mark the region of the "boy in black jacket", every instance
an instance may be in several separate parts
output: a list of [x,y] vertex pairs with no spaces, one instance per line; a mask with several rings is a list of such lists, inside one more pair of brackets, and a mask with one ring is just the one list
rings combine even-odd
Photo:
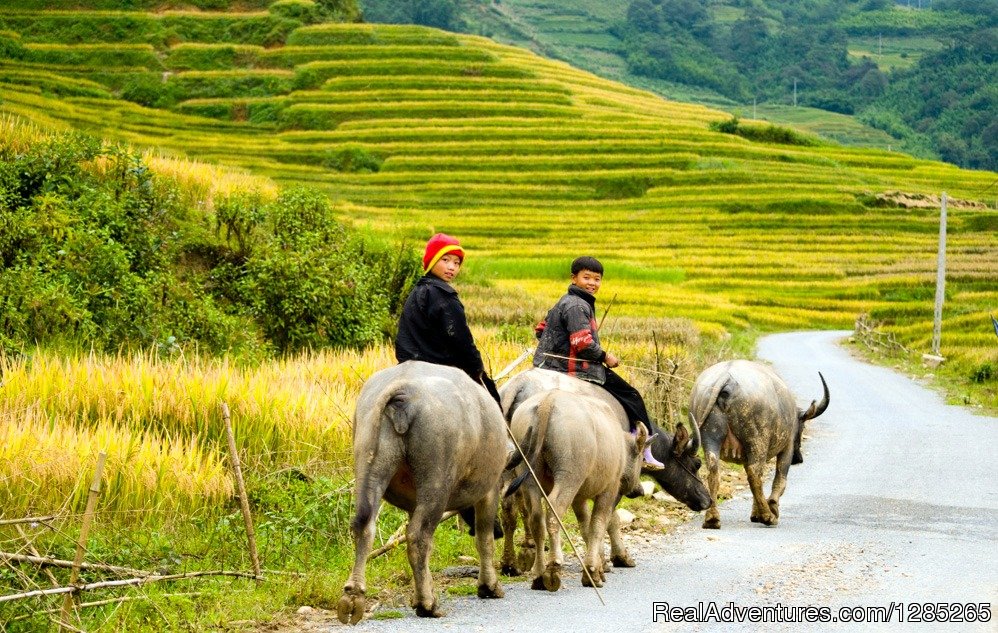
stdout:
[[[642,397],[638,391],[610,369],[619,365],[619,359],[601,348],[595,318],[595,296],[601,285],[603,270],[601,263],[593,257],[580,257],[573,261],[571,269],[572,277],[568,291],[549,312],[545,320],[538,324],[536,330],[539,341],[533,361],[534,366],[562,372],[601,386],[622,404],[634,431],[637,422],[645,423],[650,432],[654,431]],[[645,446],[644,458],[644,470],[660,470],[665,466],[651,455],[650,442]]]
[[428,241],[423,258],[424,274],[407,298],[400,318],[396,340],[396,358],[400,363],[409,360],[417,360],[456,367],[468,373],[475,381],[484,386],[499,404],[500,399],[495,384],[485,371],[481,355],[476,346],[457,292],[450,284],[459,272],[464,258],[464,252],[457,239],[439,232]]

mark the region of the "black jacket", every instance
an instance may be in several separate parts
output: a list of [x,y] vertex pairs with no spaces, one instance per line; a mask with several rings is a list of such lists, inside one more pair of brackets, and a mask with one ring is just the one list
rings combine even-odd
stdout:
[[468,325],[463,306],[456,291],[451,285],[432,275],[427,274],[421,278],[407,298],[400,318],[395,345],[395,352],[397,361],[418,360],[460,368],[476,379],[484,369],[483,362]]
[[606,371],[602,363],[607,355],[600,345],[595,318],[595,296],[571,284],[568,291],[548,313],[545,321],[537,326],[539,341],[533,361],[534,366],[555,370],[602,385],[606,380]]

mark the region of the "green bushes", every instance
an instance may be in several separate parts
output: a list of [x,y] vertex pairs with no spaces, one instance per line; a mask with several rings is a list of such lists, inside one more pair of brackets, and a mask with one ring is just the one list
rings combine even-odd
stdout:
[[154,177],[138,155],[79,134],[48,137],[22,152],[0,143],[0,346],[12,351],[24,345],[62,343],[108,350],[149,346],[170,339],[181,344],[195,342],[208,351],[256,355],[266,350],[284,351],[333,346],[362,346],[379,340],[390,328],[403,293],[419,273],[417,256],[408,252],[384,254],[385,247],[370,244],[338,222],[326,196],[303,187],[284,191],[271,203],[252,193],[235,194],[218,201],[214,227],[177,201],[185,198],[173,182]]
[[168,69],[181,71],[188,70],[224,70],[236,67],[252,67],[257,64],[259,56],[263,49],[259,46],[249,45],[223,44],[206,44],[184,43],[172,47],[164,64]]
[[747,125],[740,122],[736,115],[731,119],[725,121],[709,123],[710,129],[721,133],[737,135],[754,141],[790,145],[812,146],[821,145],[819,139],[804,134],[791,129],[773,125]]
[[216,14],[175,12],[160,14],[129,12],[79,12],[0,13],[0,30],[6,29],[19,33],[25,42],[76,44],[103,43],[147,43],[159,48],[181,42],[232,43],[271,46],[283,44],[287,35],[302,25],[300,21],[269,14]]
[[202,99],[187,101],[178,105],[177,109],[184,113],[200,116],[225,120],[246,121],[257,124],[277,123],[280,119],[281,113],[289,104],[289,100],[282,97],[264,97],[252,99]]
[[312,24],[322,21],[321,11],[317,3],[312,0],[278,0],[268,7],[268,11],[273,15],[288,19],[296,20],[304,24]]
[[[388,256],[368,249],[367,245],[337,221],[327,198],[318,192],[303,188],[285,190],[274,203],[265,207],[254,226],[241,228],[241,234],[256,235],[243,243],[253,241],[235,288],[268,340],[283,351],[334,346],[363,346],[379,340],[391,327],[402,296],[421,271],[414,255]],[[242,217],[239,212],[228,217]]]
[[22,59],[25,53],[18,34],[13,32],[0,30],[0,59]]
[[172,76],[169,80],[170,87],[178,99],[221,98],[244,98],[274,96],[291,91],[294,78],[292,74],[278,71],[193,71]]
[[71,65],[107,68],[120,67],[137,67],[156,70],[161,68],[161,64],[152,46],[148,44],[80,45],[69,46],[48,44],[30,44],[25,46],[24,61],[46,64]]
[[380,171],[384,158],[380,153],[370,151],[362,146],[354,145],[349,145],[334,151],[327,151],[323,157],[322,166],[342,172],[355,173],[371,173]]

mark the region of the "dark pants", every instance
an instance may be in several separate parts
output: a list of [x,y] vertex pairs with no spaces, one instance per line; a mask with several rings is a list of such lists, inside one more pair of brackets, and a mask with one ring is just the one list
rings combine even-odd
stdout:
[[622,405],[630,423],[632,432],[636,427],[636,421],[644,422],[651,434],[657,431],[651,422],[643,398],[639,392],[611,369],[606,368],[606,379],[602,386],[607,391]]

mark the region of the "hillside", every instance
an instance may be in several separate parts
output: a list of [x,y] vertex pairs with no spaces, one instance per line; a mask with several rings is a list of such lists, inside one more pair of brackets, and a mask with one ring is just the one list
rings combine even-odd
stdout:
[[[655,91],[666,97],[720,107],[730,112],[756,113],[778,124],[791,124],[849,145],[897,149],[927,157],[937,157],[966,167],[992,169],[998,167],[998,143],[986,124],[962,123],[998,106],[988,86],[997,71],[993,47],[998,6],[994,0],[941,0],[916,4],[899,0],[814,0],[806,3],[781,0],[608,0],[604,2],[528,0],[360,0],[365,18],[376,21],[424,24],[485,35],[558,59],[608,78]],[[945,103],[946,115],[940,113],[938,103]],[[911,105],[911,94],[922,97]]]
[[[943,351],[964,378],[996,361],[987,313],[995,307],[996,213],[973,201],[993,198],[994,173],[968,171],[895,153],[850,148],[798,139],[799,145],[754,141],[710,129],[727,115],[704,107],[669,101],[490,40],[415,27],[300,23],[267,13],[167,13],[13,10],[8,3],[0,15],[0,26],[24,53],[20,59],[0,61],[0,109],[46,125],[71,126],[143,147],[246,168],[285,183],[309,183],[329,193],[340,211],[377,231],[418,241],[433,229],[460,234],[475,255],[468,260],[469,281],[492,284],[501,292],[489,305],[473,306],[473,313],[487,323],[530,324],[543,304],[561,292],[563,262],[582,251],[594,251],[609,263],[608,285],[622,313],[690,317],[708,331],[849,326],[862,312],[894,328],[908,346],[924,351],[930,337],[938,195],[944,190],[951,196],[949,280]],[[99,34],[83,45],[67,37],[67,24]],[[902,191],[921,202],[905,208],[881,193]],[[122,96],[162,107],[146,108]]]

